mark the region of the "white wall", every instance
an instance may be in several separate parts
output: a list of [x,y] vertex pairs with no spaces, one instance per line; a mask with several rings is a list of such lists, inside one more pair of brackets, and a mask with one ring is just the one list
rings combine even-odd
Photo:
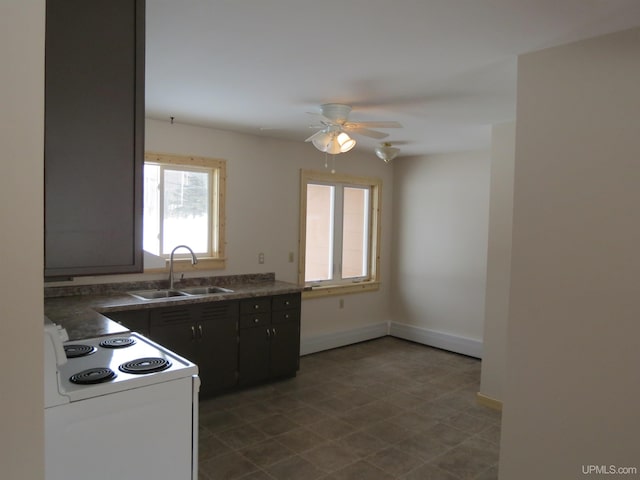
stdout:
[[[166,153],[187,154],[227,159],[227,223],[226,234],[228,262],[226,270],[212,273],[216,275],[239,274],[261,272],[276,272],[276,279],[297,283],[299,222],[299,181],[300,169],[324,170],[324,155],[307,143],[285,141],[256,136],[148,119],[146,123],[146,150]],[[391,240],[391,207],[393,187],[393,169],[372,154],[359,152],[356,146],[354,151],[336,156],[335,162],[336,170],[342,173],[380,177],[383,181],[382,244],[382,286],[380,291],[354,294],[344,297],[344,308],[339,309],[339,298],[311,299],[303,301],[302,322],[302,346],[314,337],[364,328],[389,321],[389,283]],[[265,252],[265,264],[258,264],[258,252]],[[289,252],[294,252],[295,262],[288,263]]]
[[500,478],[506,480],[582,478],[582,466],[594,465],[640,466],[640,380],[640,92],[640,28],[635,29],[522,56],[519,63],[511,287],[508,333],[508,367],[504,403]]
[[43,200],[44,28],[45,0],[32,0],[27,2],[13,0],[0,3],[0,103],[2,110],[0,117],[0,154],[2,169],[0,177],[0,264],[2,268],[0,279],[0,363],[3,367],[0,372],[0,465],[2,478],[38,480],[44,478],[43,417],[44,413],[43,392],[43,308],[42,295],[43,261]]
[[400,159],[394,165],[394,231],[393,320],[405,326],[392,325],[392,333],[463,353],[480,356],[482,345],[486,277],[490,164],[490,152],[483,151]]
[[[295,163],[295,156],[303,152],[295,150],[296,145],[290,142],[278,142],[257,136],[246,135],[207,128],[146,119],[145,151],[205,156],[227,160],[226,238],[228,260],[226,270],[215,273],[230,274],[265,272],[275,272],[279,279],[297,283],[297,268],[299,167]],[[265,264],[258,264],[258,255],[261,251],[265,253]],[[289,251],[295,252],[296,263],[288,263]],[[320,152],[316,153],[317,167],[322,167]],[[305,152],[311,156],[316,152],[312,150]],[[307,147],[311,145],[300,142]]]
[[515,122],[494,125],[492,132],[492,146],[489,223],[484,330],[483,341],[483,356],[480,394],[502,402],[506,368],[506,347],[510,283],[513,199],[513,186],[515,155]]

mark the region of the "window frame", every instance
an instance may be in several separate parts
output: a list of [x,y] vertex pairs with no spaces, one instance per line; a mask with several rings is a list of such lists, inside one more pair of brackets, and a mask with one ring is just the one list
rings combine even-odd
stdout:
[[[380,283],[381,217],[382,180],[377,178],[300,169],[300,215],[298,284],[304,285],[303,298],[327,296],[378,290]],[[337,185],[344,187],[364,187],[369,189],[369,211],[370,219],[368,233],[369,237],[368,268],[369,274],[367,279],[353,281],[349,280],[342,280],[334,282],[326,281],[313,285],[305,282],[307,206],[307,187],[309,183],[314,184]]]
[[[226,161],[222,159],[152,152],[145,152],[144,162],[176,167],[182,166],[186,169],[195,168],[202,168],[214,170],[214,177],[210,179],[213,184],[209,208],[211,215],[209,227],[210,231],[209,246],[212,256],[198,256],[198,264],[191,265],[191,258],[188,252],[177,251],[174,257],[174,272],[220,269],[224,269],[226,265],[225,218],[226,190]],[[169,257],[160,256],[165,259],[165,268],[152,267],[143,269],[145,273],[169,272]]]

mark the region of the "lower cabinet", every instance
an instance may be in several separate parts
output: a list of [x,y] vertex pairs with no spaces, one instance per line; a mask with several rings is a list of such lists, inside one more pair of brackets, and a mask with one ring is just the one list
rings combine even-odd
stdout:
[[108,317],[126,327],[130,330],[138,333],[146,337],[150,337],[149,328],[149,310],[129,310],[127,311],[123,311],[111,312],[107,314]]
[[239,372],[238,384],[243,387],[263,382],[267,380],[295,375],[299,367],[300,337],[300,294],[278,295],[270,298],[263,297],[240,301]]
[[246,299],[172,306],[130,311],[112,312],[106,315],[130,329],[146,336],[198,365],[201,382],[200,395],[205,398],[237,388],[258,384],[273,379],[294,376],[299,368],[300,342],[300,317],[301,297],[298,293]]
[[210,396],[233,388],[237,381],[238,334],[238,302],[214,302],[184,306],[168,307],[150,310],[150,338],[192,361],[198,365],[201,382],[200,396]]

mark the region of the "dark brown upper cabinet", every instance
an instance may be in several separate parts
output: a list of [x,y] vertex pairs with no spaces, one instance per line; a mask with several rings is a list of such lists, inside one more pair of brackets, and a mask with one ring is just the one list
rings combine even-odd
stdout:
[[47,0],[46,11],[45,96],[45,277],[62,277],[137,272],[142,271],[142,172],[144,157],[144,33],[145,5],[143,0]]

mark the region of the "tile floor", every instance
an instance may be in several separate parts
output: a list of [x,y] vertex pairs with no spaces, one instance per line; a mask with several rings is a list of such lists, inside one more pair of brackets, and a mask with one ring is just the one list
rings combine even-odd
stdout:
[[392,479],[415,480],[497,480],[500,427],[500,413],[475,403],[481,374],[479,360],[389,337],[302,357],[300,370],[295,378],[200,402],[199,480],[243,479],[248,480],[348,480],[352,479],[375,480]]

